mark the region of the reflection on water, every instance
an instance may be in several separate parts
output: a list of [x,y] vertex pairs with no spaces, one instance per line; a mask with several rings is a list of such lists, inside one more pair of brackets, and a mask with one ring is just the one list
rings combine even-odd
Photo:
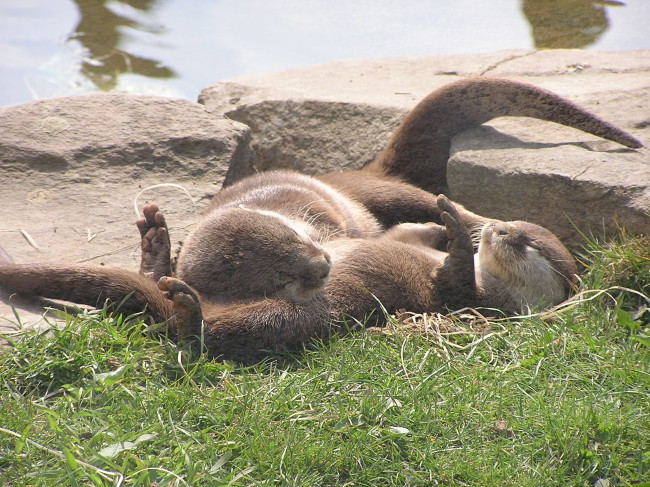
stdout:
[[492,0],[488,2],[413,0],[405,4],[392,0],[356,0],[352,2],[330,2],[326,0],[66,0],[0,0],[0,106],[22,103],[35,99],[116,90],[134,93],[195,99],[200,89],[224,78],[350,59],[492,52],[510,49],[553,48],[592,48],[606,50],[650,49],[650,35],[646,24],[650,14],[650,0],[610,0]]
[[[135,74],[150,78],[173,78],[177,74],[170,68],[165,66],[159,61],[135,55],[127,51],[123,45],[124,35],[119,29],[126,27],[142,32],[159,34],[163,31],[119,14],[107,7],[106,3],[123,4],[143,12],[150,12],[158,0],[73,0],[79,10],[80,21],[69,38],[79,41],[87,51],[80,68],[81,74],[89,80],[100,90],[109,91],[117,88],[119,75],[126,73]],[[624,6],[622,2],[611,0],[522,0],[522,11],[531,27],[535,48],[584,48],[595,42],[608,29],[608,20],[604,6]]]
[[[111,0],[73,0],[79,9],[80,21],[74,31],[69,38],[79,41],[88,51],[81,64],[81,72],[86,77],[98,88],[103,91],[110,91],[117,86],[119,76],[124,73],[131,73],[153,78],[171,78],[177,74],[171,69],[164,66],[158,61],[134,55],[121,48],[123,35],[120,31],[120,27],[127,27],[156,34],[158,30],[115,13],[105,6]],[[119,2],[142,11],[149,11],[155,4],[157,0],[119,0]]]
[[602,1],[584,0],[523,0],[523,12],[531,26],[535,47],[541,49],[584,48],[595,42],[609,27],[605,6],[624,6],[623,2],[607,0]]

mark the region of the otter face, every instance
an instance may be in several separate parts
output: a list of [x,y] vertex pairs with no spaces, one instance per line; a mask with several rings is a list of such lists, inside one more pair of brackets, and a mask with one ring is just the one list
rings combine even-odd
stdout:
[[222,302],[226,301],[260,299],[278,297],[298,303],[306,303],[323,291],[328,279],[332,261],[325,250],[309,238],[303,229],[293,221],[273,212],[234,208],[219,212],[206,218],[188,239],[179,258],[178,267],[179,277],[196,290],[205,299]]
[[488,223],[483,227],[478,252],[475,257],[477,270],[485,272],[498,279],[522,309],[529,307],[535,308],[557,304],[567,298],[576,280],[575,275],[577,271],[574,259],[557,237],[543,227],[523,221],[497,222]]
[[273,283],[273,287],[281,298],[299,303],[305,303],[311,300],[319,293],[323,291],[328,280],[331,267],[331,259],[329,254],[319,245],[314,242],[304,231],[301,227],[295,225],[293,221],[278,216],[286,227],[289,235],[283,241],[283,245],[273,250],[271,254],[276,254],[276,265],[270,268],[270,278]]

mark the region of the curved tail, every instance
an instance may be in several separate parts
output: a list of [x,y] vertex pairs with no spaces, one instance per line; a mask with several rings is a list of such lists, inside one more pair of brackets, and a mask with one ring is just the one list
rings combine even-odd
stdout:
[[124,270],[97,266],[36,264],[20,265],[0,265],[0,287],[7,291],[29,296],[36,296],[53,299],[59,299],[79,304],[101,307],[107,302],[120,305],[119,310],[127,315],[144,311],[156,322],[163,322],[172,316],[172,303],[164,297],[154,281],[138,274]]
[[528,84],[510,80],[490,78],[471,78],[449,84],[427,96],[407,115],[377,158],[362,170],[382,175],[397,176],[406,181],[436,194],[445,193],[447,189],[446,171],[451,139],[462,131],[501,116],[525,116],[553,122],[572,127],[597,136],[614,141],[631,148],[642,148],[642,143],[630,135],[571,102],[547,90]]

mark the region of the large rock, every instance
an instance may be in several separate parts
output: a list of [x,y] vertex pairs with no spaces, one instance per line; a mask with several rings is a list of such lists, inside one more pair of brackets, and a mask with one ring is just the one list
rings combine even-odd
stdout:
[[[582,105],[650,145],[650,51],[624,52],[564,51],[514,51],[475,55],[350,61],[269,74],[254,75],[223,81],[203,90],[199,99],[210,111],[250,125],[258,169],[291,168],[314,175],[344,167],[357,168],[372,160],[384,145],[404,114],[428,93],[452,81],[469,76],[499,76],[527,82],[552,90]],[[482,128],[462,134],[454,139],[448,173],[451,196],[482,215],[504,219],[525,219],[550,227],[571,245],[584,241],[580,234],[612,232],[620,225],[638,233],[650,233],[649,204],[650,181],[648,148],[632,151],[575,130],[535,120],[506,118],[489,123],[499,131]]]
[[[215,119],[199,103],[163,98],[108,94],[53,99],[0,109],[0,167],[2,222],[0,245],[19,263],[48,262],[86,262],[137,270],[139,265],[139,236],[134,223],[138,209],[148,202],[158,202],[166,213],[174,242],[183,237],[203,206],[226,179],[237,179],[251,173],[253,157],[250,147],[248,128],[237,122]],[[0,317],[14,319],[7,300],[0,304]],[[28,322],[36,317],[23,312],[20,316]],[[164,183],[175,185],[147,188]]]

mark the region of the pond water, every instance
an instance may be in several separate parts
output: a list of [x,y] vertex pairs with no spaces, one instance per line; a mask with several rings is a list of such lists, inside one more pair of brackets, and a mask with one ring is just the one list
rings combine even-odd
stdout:
[[581,0],[413,0],[405,2],[374,0],[331,1],[315,0],[0,0],[0,106],[20,104],[34,99],[112,90],[196,99],[201,88],[224,78],[342,60],[360,58],[490,52],[503,49],[578,48],[605,50],[650,49],[650,0],[603,1]]

